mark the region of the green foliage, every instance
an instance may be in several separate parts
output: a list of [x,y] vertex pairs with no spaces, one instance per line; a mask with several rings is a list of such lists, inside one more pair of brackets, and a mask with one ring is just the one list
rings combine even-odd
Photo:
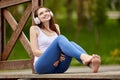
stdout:
[[21,43],[19,42],[21,41],[17,41],[17,42],[10,55],[9,60],[13,60],[26,59],[30,59],[30,56],[29,58],[28,54]]

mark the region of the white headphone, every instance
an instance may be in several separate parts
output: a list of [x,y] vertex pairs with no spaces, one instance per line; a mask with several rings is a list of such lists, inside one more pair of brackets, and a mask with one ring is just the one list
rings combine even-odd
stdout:
[[[33,19],[35,23],[36,25],[37,23],[37,25],[41,23],[40,19],[37,17],[36,18],[34,12],[33,15]],[[50,15],[53,17],[54,16],[52,12],[53,11],[50,11]]]

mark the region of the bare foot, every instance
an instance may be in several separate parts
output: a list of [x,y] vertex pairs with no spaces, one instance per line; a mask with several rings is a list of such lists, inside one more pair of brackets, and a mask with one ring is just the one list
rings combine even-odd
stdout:
[[90,66],[95,74],[96,73],[97,73],[99,69],[101,63],[100,56],[96,55],[93,55],[93,56],[90,62]]
[[84,65],[89,65],[92,69],[94,73],[98,72],[99,68],[101,63],[100,56],[93,54],[92,56],[87,54],[82,54],[81,57],[80,57]]

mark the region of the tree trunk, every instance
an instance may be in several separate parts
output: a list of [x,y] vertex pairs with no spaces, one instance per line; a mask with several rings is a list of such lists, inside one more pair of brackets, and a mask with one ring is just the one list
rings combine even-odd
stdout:
[[66,4],[67,6],[67,27],[66,27],[68,31],[71,31],[72,23],[72,16],[71,18],[72,14],[72,5],[71,7],[72,3],[72,0],[67,0]]
[[99,30],[97,26],[95,26],[95,37],[96,49],[100,48],[99,47],[100,42],[99,39]]
[[83,4],[84,0],[76,0],[77,11],[77,15],[78,17],[77,22],[76,35],[76,40],[79,36],[80,30],[82,29],[83,25],[84,14],[84,10],[83,7],[84,9]]
[[88,31],[90,31],[90,33],[93,29],[93,23],[91,18],[92,14],[92,6],[93,0],[88,0]]

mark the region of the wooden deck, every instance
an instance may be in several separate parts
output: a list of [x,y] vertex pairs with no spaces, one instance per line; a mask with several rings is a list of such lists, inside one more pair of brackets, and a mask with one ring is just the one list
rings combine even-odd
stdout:
[[38,79],[42,80],[40,79],[49,80],[57,80],[55,79],[60,80],[72,80],[85,79],[90,80],[88,79],[101,80],[101,79],[108,80],[120,80],[120,65],[111,65],[107,66],[101,66],[99,72],[97,73],[92,73],[90,68],[89,68],[85,66],[75,67],[70,67],[67,71],[66,73],[60,74],[39,74],[41,75],[37,74],[32,74],[32,70],[31,69],[17,70],[0,70],[0,79],[6,79],[4,80],[9,79],[26,79],[24,80],[28,79],[26,80],[31,79]]

